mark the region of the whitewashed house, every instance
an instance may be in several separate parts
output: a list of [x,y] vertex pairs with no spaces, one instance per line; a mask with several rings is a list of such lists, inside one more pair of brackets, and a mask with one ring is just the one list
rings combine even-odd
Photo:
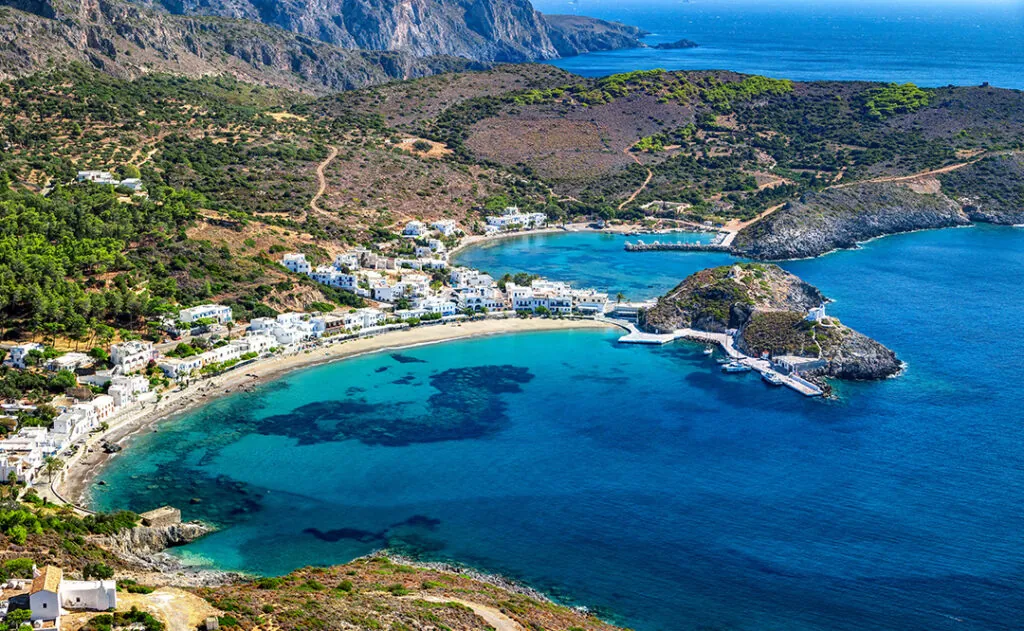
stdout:
[[45,345],[38,343],[25,343],[10,347],[8,356],[5,361],[15,368],[23,369],[27,366],[25,362],[28,356],[31,351],[37,351],[41,353],[45,350]]
[[346,268],[350,270],[356,270],[360,268],[360,260],[358,252],[353,251],[340,254],[335,257],[334,266],[340,269]]
[[115,609],[117,604],[116,582],[112,580],[82,581],[64,580],[62,570],[54,566],[45,566],[43,569],[34,569],[34,577],[29,594],[30,618],[34,628],[47,628],[60,629],[61,609],[71,611],[107,611]]
[[464,267],[456,267],[451,270],[449,278],[452,285],[455,289],[482,287],[491,287],[495,285],[494,279],[490,275],[481,272],[477,270]]
[[62,370],[68,370],[73,371],[94,364],[95,362],[94,358],[84,353],[78,352],[69,352],[49,360],[46,365],[47,370],[54,372]]
[[412,220],[407,223],[403,231],[403,236],[410,237],[416,237],[425,235],[427,231],[425,226],[422,221]]
[[143,375],[130,375],[128,376],[116,376],[112,377],[110,386],[107,393],[114,401],[115,406],[118,408],[124,407],[137,401],[139,395],[149,391],[149,382]]
[[202,359],[197,355],[184,358],[178,358],[166,357],[161,360],[158,366],[165,374],[168,378],[176,379],[199,370],[203,367]]
[[431,227],[441,233],[442,235],[447,237],[455,235],[459,230],[454,220],[438,220],[431,223]]
[[546,224],[547,216],[543,213],[522,213],[516,206],[511,206],[506,208],[501,215],[491,216],[487,216],[486,220],[488,226],[492,227],[499,231],[504,230],[541,228]]
[[497,288],[489,287],[468,287],[459,290],[456,295],[457,304],[462,309],[470,309],[476,311],[481,311],[485,309],[489,311],[497,311],[504,310],[506,305],[503,295]]
[[111,363],[113,364],[115,373],[126,374],[145,369],[149,362],[155,359],[157,355],[152,343],[147,341],[127,341],[111,345]]
[[306,259],[306,255],[302,253],[287,253],[280,262],[283,266],[295,273],[309,275],[312,268],[310,262]]
[[214,304],[205,304],[179,311],[178,320],[184,323],[189,324],[204,319],[212,319],[222,324],[232,321],[233,317],[231,308],[227,306]]

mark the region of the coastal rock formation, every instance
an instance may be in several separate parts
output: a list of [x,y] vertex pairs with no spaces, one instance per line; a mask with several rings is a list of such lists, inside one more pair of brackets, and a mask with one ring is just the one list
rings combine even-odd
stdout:
[[214,528],[199,522],[186,522],[182,523],[154,527],[140,526],[100,539],[99,543],[119,556],[145,563],[150,561],[149,557],[169,548],[188,544],[212,532]]
[[487,68],[491,63],[545,60],[595,50],[640,46],[640,28],[581,17],[544,16],[534,10],[527,0],[420,0],[416,2],[268,2],[132,2],[128,0],[0,0],[0,78],[21,76],[51,65],[79,61],[119,77],[132,78],[159,71],[193,77],[226,73],[242,80],[314,92],[338,91],[445,72]]
[[1024,223],[1024,153],[1012,153],[988,157],[962,168],[939,176],[943,193],[955,200],[962,206],[965,213],[974,221],[1011,225]]
[[852,248],[861,242],[880,236],[923,229],[965,225],[971,222],[958,203],[939,193],[919,193],[902,184],[883,182],[860,184],[808,194],[738,233],[733,245],[737,255],[763,260],[776,260],[813,257],[841,248]]
[[455,56],[484,62],[519,62],[544,60],[588,51],[639,46],[640,30],[634,27],[578,16],[545,16],[536,11],[528,0],[330,0],[317,2],[306,0],[138,0],[143,3],[162,8],[174,14],[215,16],[259,22],[313,38],[346,49],[385,50],[405,52],[417,57],[434,56]]
[[815,321],[808,319],[809,311],[818,307],[827,300],[818,289],[775,265],[750,263],[702,270],[687,278],[644,313],[642,323],[645,328],[658,332],[667,332],[682,328],[719,332],[736,329],[736,347],[752,357],[767,352],[773,356],[783,355],[825,360],[822,364],[809,372],[844,379],[881,379],[897,374],[902,367],[894,352],[875,341],[841,324],[837,319],[829,317]]

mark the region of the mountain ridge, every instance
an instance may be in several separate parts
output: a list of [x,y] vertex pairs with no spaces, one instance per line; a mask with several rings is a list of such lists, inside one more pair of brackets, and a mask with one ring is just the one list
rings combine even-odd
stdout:
[[[241,80],[314,93],[332,92],[445,72],[488,68],[494,63],[543,60],[594,50],[639,46],[640,29],[588,18],[542,16],[525,0],[419,0],[409,3],[388,2],[391,11],[373,10],[368,0],[346,0],[312,4],[298,1],[255,4],[244,2],[207,3],[193,9],[184,3],[134,2],[123,0],[0,0],[0,78],[23,76],[56,64],[80,61],[118,77],[130,79],[157,71],[195,78],[226,73]],[[330,21],[333,31],[323,20],[333,10],[339,11]],[[359,30],[358,39],[347,29]]]

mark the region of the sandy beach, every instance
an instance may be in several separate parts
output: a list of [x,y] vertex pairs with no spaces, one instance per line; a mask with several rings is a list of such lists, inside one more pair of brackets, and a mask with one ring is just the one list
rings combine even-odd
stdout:
[[115,454],[107,454],[100,445],[105,441],[125,447],[133,436],[151,429],[153,425],[210,402],[218,397],[271,380],[291,371],[371,353],[484,336],[539,331],[615,327],[610,323],[586,319],[498,318],[404,329],[279,356],[240,366],[233,371],[194,383],[186,389],[163,392],[159,400],[124,412],[112,419],[108,430],[91,435],[84,446],[67,460],[67,465],[51,486],[36,489],[56,502],[84,505],[85,494],[92,480]]

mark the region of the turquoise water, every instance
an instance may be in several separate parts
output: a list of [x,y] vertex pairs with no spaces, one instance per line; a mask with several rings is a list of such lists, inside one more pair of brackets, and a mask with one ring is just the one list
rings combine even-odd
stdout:
[[577,13],[638,25],[653,34],[645,40],[649,45],[687,38],[700,43],[699,48],[680,50],[639,49],[588,54],[555,61],[555,65],[581,75],[598,76],[641,69],[721,69],[798,80],[851,80],[913,82],[923,86],[976,85],[986,81],[998,87],[1024,89],[1024,3],[1017,0],[994,1],[900,2],[833,0],[820,2],[805,0],[695,0],[691,2],[647,0],[535,0],[534,5],[544,13]]
[[[617,346],[614,332],[580,331],[490,337],[369,356],[299,372],[252,392],[230,396],[142,437],[115,459],[93,491],[97,507],[146,509],[168,502],[182,507],[187,517],[216,521],[223,530],[177,553],[230,568],[278,574],[304,564],[334,564],[385,546],[425,558],[450,559],[507,574],[642,631],[692,629],[785,630],[886,629],[1015,630],[1024,618],[1024,510],[1024,426],[1019,418],[1024,340],[1017,332],[1024,303],[1024,230],[981,227],[909,234],[877,240],[860,249],[785,265],[836,299],[830,311],[895,349],[910,367],[902,377],[879,383],[841,385],[839,401],[811,401],[765,385],[754,376],[724,376],[690,343],[651,348]],[[687,273],[726,258],[679,253],[626,254],[603,234],[554,234],[468,252],[462,257],[496,273],[542,262],[548,275],[645,297],[669,287]]]

